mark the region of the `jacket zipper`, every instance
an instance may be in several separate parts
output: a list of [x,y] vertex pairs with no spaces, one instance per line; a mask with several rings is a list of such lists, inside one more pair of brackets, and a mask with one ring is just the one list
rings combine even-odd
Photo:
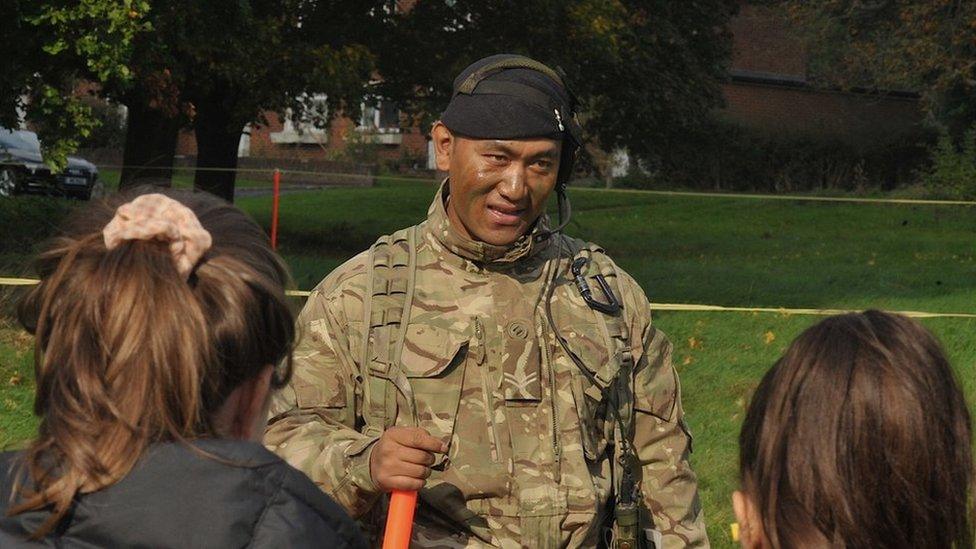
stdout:
[[490,376],[487,368],[485,364],[485,358],[487,351],[485,340],[485,330],[480,318],[474,317],[474,324],[476,343],[479,347],[476,353],[477,359],[477,364],[482,376],[482,390],[486,413],[486,419],[490,427],[488,433],[490,446],[491,458],[493,462],[498,462],[498,455],[497,436],[494,415],[494,401],[492,397],[492,391],[490,388]]
[[550,346],[546,336],[547,332],[544,324],[542,318],[538,318],[540,329],[541,346],[543,350],[545,364],[548,370],[549,378],[549,393],[552,417],[551,425],[554,465],[554,475],[556,482],[559,482],[561,477],[561,447],[559,443],[559,435],[558,426],[559,410],[557,401],[556,386],[556,381]]

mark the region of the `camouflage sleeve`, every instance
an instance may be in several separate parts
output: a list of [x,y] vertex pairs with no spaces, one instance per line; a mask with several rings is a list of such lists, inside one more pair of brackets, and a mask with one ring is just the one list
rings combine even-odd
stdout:
[[349,343],[360,323],[346,321],[342,301],[343,294],[349,294],[348,290],[336,289],[328,294],[328,279],[309,298],[298,319],[300,339],[294,354],[294,372],[291,382],[273,397],[268,428],[265,434],[265,444],[289,463],[303,472],[355,517],[367,512],[379,496],[379,491],[370,478],[369,455],[376,438],[367,436],[356,430],[357,420],[361,416],[357,379],[361,379]]
[[634,441],[641,467],[641,485],[645,504],[652,516],[655,528],[663,534],[664,548],[709,547],[697,486],[697,479],[689,464],[692,440],[683,416],[678,376],[672,364],[672,345],[665,334],[651,325],[649,304],[642,291],[633,283],[635,291],[629,292],[631,317],[631,339],[634,343],[633,354],[637,359],[634,382],[635,434]]
[[688,461],[691,450],[691,437],[684,420],[677,374],[671,363],[671,344],[662,332],[651,327],[644,343],[646,351],[637,366],[635,377],[635,444],[642,469],[642,489],[646,506],[652,514],[655,526],[663,535],[664,548],[709,547],[697,487],[697,479]]

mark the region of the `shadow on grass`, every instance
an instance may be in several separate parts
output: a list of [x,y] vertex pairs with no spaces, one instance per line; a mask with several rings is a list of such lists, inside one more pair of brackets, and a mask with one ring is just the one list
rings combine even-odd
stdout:
[[344,254],[352,256],[368,248],[380,236],[373,231],[368,231],[347,221],[340,221],[328,224],[324,224],[311,231],[297,231],[285,228],[278,234],[282,244],[282,251],[288,253],[333,255]]

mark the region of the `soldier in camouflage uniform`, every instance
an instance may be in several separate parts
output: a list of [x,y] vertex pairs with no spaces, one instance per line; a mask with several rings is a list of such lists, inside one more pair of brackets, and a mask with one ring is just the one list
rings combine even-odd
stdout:
[[[493,56],[473,64],[459,76],[453,101],[432,131],[439,168],[449,173],[422,223],[380,239],[372,248],[341,266],[314,289],[298,321],[305,335],[296,352],[293,382],[274,401],[265,444],[314,480],[379,540],[385,514],[385,491],[420,488],[412,542],[416,547],[593,547],[607,543],[625,474],[633,471],[649,527],[658,530],[664,547],[708,547],[694,475],[687,462],[692,440],[684,421],[677,378],[667,337],[652,325],[648,301],[640,287],[596,246],[553,231],[543,211],[549,194],[567,179],[578,138],[569,134],[573,100],[557,74],[538,62],[515,56]],[[584,299],[579,280],[598,289],[589,301],[621,305],[597,310]],[[634,445],[629,469],[620,467],[629,440]]]

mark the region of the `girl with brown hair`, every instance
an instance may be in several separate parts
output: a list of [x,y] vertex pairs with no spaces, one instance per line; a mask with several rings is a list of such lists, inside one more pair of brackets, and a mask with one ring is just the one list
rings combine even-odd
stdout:
[[308,479],[258,444],[262,437],[271,392],[284,386],[291,375],[291,351],[295,337],[293,319],[283,291],[289,275],[261,229],[235,207],[206,194],[172,192],[139,195],[129,203],[122,196],[81,209],[36,263],[42,281],[19,303],[19,321],[36,337],[36,412],[41,418],[38,436],[25,451],[0,455],[0,545],[203,547],[250,546],[266,547],[363,546],[356,525]]
[[973,496],[974,480],[971,419],[961,390],[939,343],[923,326],[903,316],[874,311],[830,317],[802,333],[763,379],[751,403],[740,436],[740,466],[742,490],[732,496],[743,548],[973,548]]

